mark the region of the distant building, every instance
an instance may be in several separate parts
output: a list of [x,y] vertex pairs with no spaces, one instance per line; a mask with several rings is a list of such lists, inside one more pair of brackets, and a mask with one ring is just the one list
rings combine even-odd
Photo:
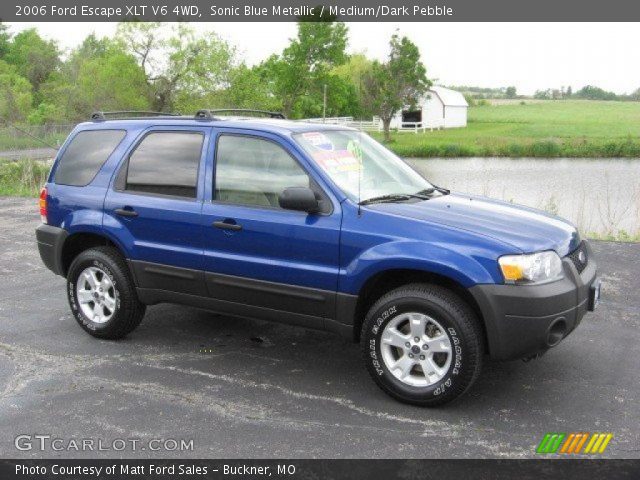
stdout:
[[416,106],[415,110],[404,110],[400,112],[393,118],[390,126],[393,129],[424,129],[453,128],[466,127],[467,123],[467,115],[468,105],[462,93],[442,87],[436,86],[430,88]]

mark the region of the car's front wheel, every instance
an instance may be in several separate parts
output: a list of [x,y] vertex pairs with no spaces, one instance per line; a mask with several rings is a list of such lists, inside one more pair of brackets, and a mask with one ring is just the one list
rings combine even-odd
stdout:
[[452,401],[467,391],[480,373],[483,350],[482,334],[477,318],[469,306],[454,293],[437,285],[425,284],[411,284],[392,291],[383,296],[371,307],[365,319],[361,337],[364,357],[368,370],[377,384],[386,392],[395,398],[404,402],[424,406],[436,406]]
[[113,339],[122,338],[138,326],[145,314],[145,305],[139,302],[127,265],[118,251],[111,247],[97,247],[82,252],[72,262],[67,275],[67,296],[73,315],[82,328],[90,334],[98,338]]

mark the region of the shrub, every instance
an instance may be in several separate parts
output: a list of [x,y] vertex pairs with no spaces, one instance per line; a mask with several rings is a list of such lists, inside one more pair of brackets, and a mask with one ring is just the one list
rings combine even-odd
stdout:
[[37,196],[41,188],[46,181],[50,168],[46,163],[30,160],[20,160],[20,161],[0,163],[0,195],[33,196]]
[[538,141],[534,142],[531,146],[531,150],[532,156],[537,157],[555,157],[559,156],[562,150],[561,145],[553,141],[548,140],[544,141]]

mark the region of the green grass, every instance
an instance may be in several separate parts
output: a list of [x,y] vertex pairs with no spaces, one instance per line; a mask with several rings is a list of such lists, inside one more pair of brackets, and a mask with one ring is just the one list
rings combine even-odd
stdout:
[[2,128],[0,131],[0,151],[11,150],[16,150],[34,148],[45,148],[49,145],[61,145],[67,137],[68,132],[56,133],[58,132],[47,133],[42,135],[37,132],[33,133],[37,138],[41,138],[45,143],[37,140],[36,138],[30,137],[22,133],[9,128]]
[[[617,102],[566,100],[562,101],[548,101],[469,107],[468,127],[415,134],[410,132],[392,133],[392,141],[386,145],[402,157],[466,157],[470,156],[543,157],[640,157],[640,102]],[[373,137],[381,140],[382,134],[376,132]]]
[[21,160],[14,162],[8,162],[0,163],[0,196],[23,196],[30,197],[37,196],[41,188],[45,183],[49,172],[50,167],[44,163],[31,160]]

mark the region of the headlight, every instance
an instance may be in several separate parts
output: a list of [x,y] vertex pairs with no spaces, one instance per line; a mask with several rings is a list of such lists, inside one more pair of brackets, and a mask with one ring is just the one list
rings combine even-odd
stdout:
[[508,255],[500,257],[498,261],[506,283],[542,283],[562,278],[563,274],[562,261],[556,252],[552,251],[546,251],[531,254],[515,255]]

